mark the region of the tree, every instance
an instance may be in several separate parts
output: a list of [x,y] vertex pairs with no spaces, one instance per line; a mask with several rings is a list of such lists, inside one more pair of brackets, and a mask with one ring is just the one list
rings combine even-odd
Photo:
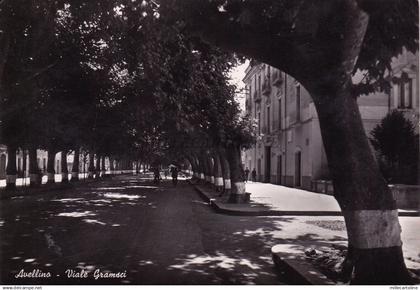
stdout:
[[386,115],[376,127],[371,132],[371,136],[370,140],[377,154],[381,171],[388,183],[416,184],[417,176],[418,144],[418,137],[415,133],[414,126],[410,121],[406,119],[401,111],[394,110]]
[[[172,21],[185,23],[185,28],[210,42],[227,50],[237,52],[266,63],[291,75],[305,87],[312,97],[319,117],[321,133],[335,190],[335,195],[345,218],[349,240],[349,258],[354,264],[354,277],[352,282],[358,284],[395,284],[410,283],[411,279],[404,263],[396,204],[389,189],[383,179],[378,166],[371,152],[361,119],[356,97],[361,92],[389,89],[389,83],[386,77],[392,57],[401,52],[403,47],[414,52],[418,46],[418,3],[414,0],[404,1],[396,0],[392,1],[348,0],[312,1],[238,1],[174,0],[161,2],[161,14]],[[365,72],[367,76],[362,84],[354,85],[351,76],[359,69]]]

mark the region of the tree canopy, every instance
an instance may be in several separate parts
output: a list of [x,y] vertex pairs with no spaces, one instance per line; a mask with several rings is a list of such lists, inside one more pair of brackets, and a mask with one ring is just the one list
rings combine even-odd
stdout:
[[[1,44],[4,55],[2,59],[1,95],[2,107],[2,133],[4,142],[14,142],[23,147],[31,144],[45,149],[68,150],[79,146],[102,154],[129,155],[138,159],[149,159],[152,155],[161,156],[166,150],[176,151],[192,145],[198,136],[210,139],[212,144],[226,143],[226,131],[234,130],[228,121],[242,118],[234,96],[235,88],[228,84],[228,72],[238,61],[234,54],[222,51],[194,36],[184,33],[182,26],[169,24],[166,19],[160,18],[155,2],[113,1],[106,3],[92,3],[88,1],[44,1],[18,2],[4,1],[0,4],[2,16],[1,37],[10,40]],[[234,138],[239,142],[246,140],[237,133]],[[179,140],[180,134],[184,136],[184,145]]]

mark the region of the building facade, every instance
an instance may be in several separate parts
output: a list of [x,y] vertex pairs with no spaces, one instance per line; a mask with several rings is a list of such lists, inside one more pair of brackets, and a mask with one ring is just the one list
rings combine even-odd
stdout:
[[[251,171],[255,168],[257,175],[257,180],[261,182],[267,182],[308,189],[312,189],[312,182],[316,180],[329,180],[329,175],[326,156],[323,146],[318,118],[314,105],[309,94],[304,87],[292,77],[266,64],[253,61],[252,60],[245,73],[244,81],[247,93],[245,104],[245,111],[257,120],[259,137],[255,145],[250,149],[245,151],[243,157],[243,166]],[[419,88],[418,55],[405,52],[393,61],[391,74],[393,87],[389,93],[377,93],[359,97],[358,102],[365,129],[368,135],[387,113],[395,109],[402,110],[407,118],[415,125],[418,133],[419,115]],[[364,73],[358,73],[354,78],[355,83],[362,80]]]

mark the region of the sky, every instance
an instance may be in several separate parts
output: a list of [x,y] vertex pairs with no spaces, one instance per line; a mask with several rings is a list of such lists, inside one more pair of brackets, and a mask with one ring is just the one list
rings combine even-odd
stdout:
[[[236,85],[238,90],[244,89],[245,85],[242,81],[245,75],[245,71],[249,64],[249,60],[246,60],[243,64],[238,66],[233,69],[230,75],[231,79],[231,83]],[[242,93],[238,93],[236,98],[240,105],[242,110],[245,110],[245,96],[243,92]]]

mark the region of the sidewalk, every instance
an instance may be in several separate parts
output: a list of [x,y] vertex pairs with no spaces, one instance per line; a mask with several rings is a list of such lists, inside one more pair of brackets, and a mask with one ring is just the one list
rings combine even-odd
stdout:
[[[285,215],[325,216],[342,216],[341,211],[335,198],[332,196],[284,186],[272,184],[255,182],[250,182],[246,184],[246,191],[250,193],[251,202],[248,204],[232,204],[223,202],[222,198],[214,190],[202,185],[196,185],[196,187],[212,205],[218,211],[226,214],[237,215],[276,216]],[[399,216],[420,216],[420,210],[409,210],[399,209]]]
[[[277,216],[287,216],[291,220],[286,222],[278,221],[278,227],[272,229],[272,235],[278,237],[279,243],[272,248],[273,257],[277,264],[279,259],[286,261],[288,267],[299,267],[304,264],[300,262],[293,264],[297,257],[303,257],[306,249],[313,248],[320,250],[336,245],[341,246],[347,246],[347,234],[344,221],[338,205],[333,196],[326,195],[278,185],[259,183],[248,183],[245,190],[250,193],[251,202],[247,204],[231,204],[224,202],[217,192],[204,185],[195,185],[196,189],[202,196],[217,212],[231,215],[252,216],[270,216],[275,220]],[[402,229],[401,237],[403,242],[403,251],[407,267],[420,271],[420,231],[420,211],[399,210],[400,222]],[[321,275],[315,275],[315,284],[323,284]],[[306,269],[299,274],[306,274],[315,269]],[[292,259],[287,258],[292,255]]]

